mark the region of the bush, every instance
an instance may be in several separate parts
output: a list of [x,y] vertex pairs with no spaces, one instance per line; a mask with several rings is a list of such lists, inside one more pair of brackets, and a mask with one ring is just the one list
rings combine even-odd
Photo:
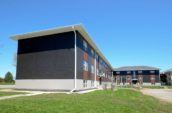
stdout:
[[8,83],[12,83],[13,81],[13,76],[11,72],[7,72],[5,76],[4,81]]
[[0,77],[0,82],[4,82],[4,79]]

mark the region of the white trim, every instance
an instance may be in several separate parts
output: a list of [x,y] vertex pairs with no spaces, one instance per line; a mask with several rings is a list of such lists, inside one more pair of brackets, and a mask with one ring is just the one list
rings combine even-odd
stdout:
[[74,31],[74,36],[75,34],[74,39],[75,37],[74,42],[75,40],[74,44],[75,54],[74,54],[75,56],[74,59],[75,57],[74,62],[75,60],[74,69],[74,89],[77,89],[77,81],[76,83],[77,79],[77,35],[74,27],[76,26],[74,26],[72,27]]
[[97,54],[95,52],[94,64],[95,62],[95,72],[94,83],[94,87],[97,87],[96,77],[97,75],[97,68],[96,64],[97,66],[96,57]]

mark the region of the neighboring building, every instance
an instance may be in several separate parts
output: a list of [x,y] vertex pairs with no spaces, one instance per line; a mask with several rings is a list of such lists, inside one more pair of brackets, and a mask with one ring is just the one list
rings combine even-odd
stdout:
[[125,66],[127,67],[122,67],[114,69],[114,75],[115,81],[119,86],[120,84],[123,85],[139,84],[141,85],[160,85],[160,82],[159,69],[154,67],[144,66]]
[[16,74],[16,89],[25,89],[46,90],[80,90],[94,88],[99,87],[99,85],[107,84],[107,86],[110,86],[112,76],[113,68],[100,51],[92,40],[88,34],[81,25],[75,25],[63,27],[47,30],[29,33],[14,36],[11,38],[18,41],[17,71]]
[[167,85],[172,85],[172,69],[170,69],[164,72],[165,76],[166,74]]

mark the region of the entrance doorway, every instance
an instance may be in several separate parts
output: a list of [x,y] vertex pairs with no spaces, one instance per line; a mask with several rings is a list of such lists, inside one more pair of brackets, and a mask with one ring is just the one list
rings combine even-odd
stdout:
[[99,85],[102,85],[102,79],[103,78],[99,77]]
[[138,80],[136,79],[132,79],[132,84],[137,84]]

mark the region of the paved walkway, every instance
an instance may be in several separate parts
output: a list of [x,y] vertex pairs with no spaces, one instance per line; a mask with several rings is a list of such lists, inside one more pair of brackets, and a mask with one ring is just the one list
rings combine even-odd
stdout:
[[13,98],[27,96],[32,96],[42,94],[44,93],[38,92],[33,92],[35,93],[25,94],[19,94],[15,95],[7,96],[0,97],[0,100],[10,99]]
[[19,90],[7,89],[4,89],[0,90],[0,92],[17,92],[26,93],[24,94],[19,94],[8,96],[6,96],[0,97],[0,101],[1,100],[9,99],[19,97],[29,96],[33,96],[42,94],[46,94],[57,93],[67,93],[65,92],[54,92],[40,91],[31,91]]
[[143,92],[141,93],[152,96],[161,100],[172,103],[172,90],[170,89],[144,89],[140,91]]
[[76,92],[61,92],[53,91],[55,92],[51,91],[52,92],[44,91],[33,91],[21,90],[7,89],[1,89],[0,92],[17,92],[26,93],[24,94],[19,94],[15,95],[7,96],[0,97],[0,100],[10,99],[13,98],[22,97],[29,96],[33,96],[43,94],[48,94],[57,93],[72,94],[72,93],[83,94],[91,92],[98,90],[101,90],[99,89],[95,89],[82,91]]
[[8,88],[13,89],[15,88],[15,85],[0,85],[0,89],[4,89]]

